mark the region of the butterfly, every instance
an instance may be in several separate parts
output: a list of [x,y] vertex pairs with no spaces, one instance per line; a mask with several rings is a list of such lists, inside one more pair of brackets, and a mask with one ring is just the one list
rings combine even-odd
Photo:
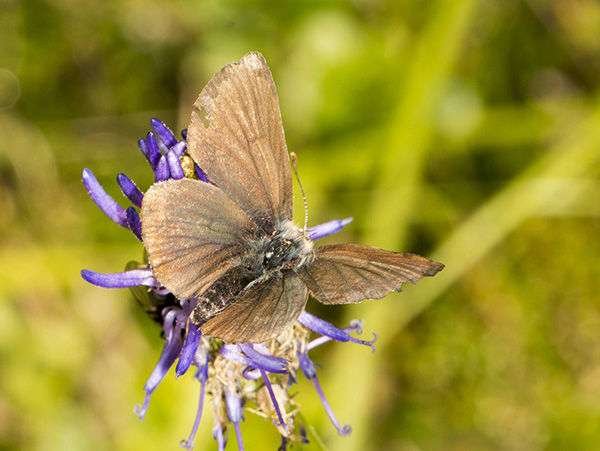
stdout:
[[156,183],[145,193],[141,211],[142,237],[154,275],[160,283],[180,299],[195,298],[195,306],[190,318],[204,334],[230,342],[260,343],[277,337],[297,319],[307,303],[308,293],[324,304],[356,303],[368,299],[379,299],[408,281],[415,283],[423,277],[436,275],[445,265],[414,254],[393,252],[359,244],[338,244],[315,247],[306,230],[297,227],[292,221],[293,205],[292,177],[275,84],[265,58],[259,52],[250,52],[238,62],[230,63],[214,75],[195,102],[187,136],[187,152],[213,183],[187,178]]

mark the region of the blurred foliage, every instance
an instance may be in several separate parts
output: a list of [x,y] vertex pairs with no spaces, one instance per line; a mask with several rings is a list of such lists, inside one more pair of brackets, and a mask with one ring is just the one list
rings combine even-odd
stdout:
[[[380,0],[269,2],[262,0],[154,1],[4,0],[0,17],[0,131],[0,283],[0,449],[66,450],[175,449],[191,428],[199,386],[189,376],[176,381],[171,373],[154,395],[147,418],[140,423],[130,409],[143,398],[142,387],[162,347],[158,329],[140,313],[127,290],[110,291],[87,285],[78,277],[81,267],[107,272],[121,271],[128,260],[140,260],[142,251],[131,235],[108,221],[85,194],[80,171],[89,166],[110,194],[120,199],[115,177],[122,170],[145,190],[153,180],[135,144],[148,131],[150,117],[159,117],[175,130],[185,128],[194,98],[215,71],[251,50],[261,51],[269,62],[278,87],[288,147],[297,153],[310,208],[310,224],[354,215],[355,222],[332,240],[359,242],[429,255],[448,265],[440,275],[381,301],[333,309],[310,302],[308,309],[341,325],[351,318],[365,318],[365,331],[376,331],[380,338],[376,354],[355,346],[332,343],[318,351],[322,384],[341,421],[353,425],[353,435],[337,438],[308,382],[301,382],[297,398],[310,425],[311,450],[479,450],[598,449],[600,445],[600,204],[600,102],[600,4],[593,0]],[[249,413],[243,429],[246,449],[275,449],[279,443],[273,426]],[[217,448],[210,436],[211,414],[207,411],[196,441],[198,450]],[[302,217],[302,203],[297,197],[296,213]]]

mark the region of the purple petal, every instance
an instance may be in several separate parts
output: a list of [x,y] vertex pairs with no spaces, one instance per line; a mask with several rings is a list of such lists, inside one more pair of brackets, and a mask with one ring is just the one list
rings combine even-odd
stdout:
[[174,153],[179,157],[181,157],[185,151],[186,150],[186,146],[187,144],[185,140],[177,142],[174,146],[171,147],[170,151]]
[[172,179],[177,180],[184,178],[185,174],[182,168],[181,163],[178,156],[174,152],[170,151],[166,154],[169,172]]
[[141,285],[158,288],[160,284],[153,276],[151,269],[138,269],[117,273],[107,274],[103,273],[99,273],[89,270],[82,270],[81,275],[87,282],[106,288],[128,288]]
[[218,451],[223,451],[225,450],[226,442],[223,432],[223,427],[218,418],[219,417],[215,417],[215,423],[212,430],[213,439],[217,440],[218,447]]
[[348,333],[317,317],[305,311],[303,311],[298,319],[299,322],[306,327],[311,330],[322,335],[329,337],[337,341],[343,342],[350,341],[351,337]]
[[351,330],[356,332],[359,335],[363,333],[363,326],[364,320],[360,319],[362,320],[352,320],[351,319],[349,328],[345,328],[344,330],[349,331]]
[[192,298],[182,299],[179,300],[182,310],[181,312],[182,324],[186,323],[194,308],[197,302],[198,297],[190,297]]
[[138,145],[143,154],[148,161],[149,163],[150,161],[149,156],[149,152],[146,140],[142,139],[139,139],[138,141]]
[[172,293],[167,289],[163,287],[162,288],[158,287],[160,288],[151,287],[152,291],[156,294],[162,296],[166,296],[170,294]]
[[336,428],[339,435],[344,436],[350,434],[352,430],[350,426],[348,425],[341,426],[334,413],[333,410],[327,400],[316,375],[314,364],[310,359],[306,353],[298,352],[298,355],[300,366],[305,376],[312,381],[325,410],[330,420]]
[[148,159],[150,163],[153,170],[156,171],[156,168],[161,157],[161,153],[159,149],[158,142],[155,134],[151,132],[148,132],[146,141],[148,150]]
[[140,242],[142,241],[142,226],[141,221],[139,215],[137,211],[134,207],[128,207],[126,211],[129,228]]
[[195,164],[196,173],[201,181],[208,183],[212,183],[210,180],[198,165]]
[[305,352],[298,352],[299,365],[303,373],[307,379],[312,379],[316,377],[316,369],[312,361]]
[[183,129],[181,132],[182,137],[186,140],[187,139],[188,129]]
[[248,366],[242,371],[242,375],[245,379],[250,380],[255,380],[261,377],[261,370],[255,367]]
[[240,423],[243,419],[243,414],[241,401],[239,396],[232,390],[228,387],[225,387],[225,397],[228,414],[229,419],[234,423]]
[[155,182],[165,181],[169,179],[169,169],[167,161],[164,155],[161,155],[156,166],[155,171]]
[[194,365],[196,365],[198,369],[194,377],[196,377],[202,384],[208,380],[209,353],[208,348],[200,346],[197,351],[194,357]]
[[257,351],[252,344],[246,343],[248,344],[239,344],[238,346],[251,360],[251,366],[273,373],[283,373],[287,372],[287,362],[285,359],[263,354]]
[[292,424],[290,423],[289,425],[284,422],[282,414],[270,381],[265,371],[261,369],[260,371],[272,402],[277,416],[279,421],[278,422],[273,422],[276,426],[284,428],[285,431],[288,435],[290,432],[288,428]]
[[176,144],[177,140],[172,132],[163,122],[156,118],[152,118],[150,122],[152,127],[163,143],[169,148]]
[[145,396],[143,405],[137,405],[134,410],[141,420],[147,411],[151,395],[161,382],[175,361],[180,352],[182,344],[178,327],[172,327],[176,315],[176,311],[172,310],[165,317],[165,323],[170,325],[164,328],[168,331],[164,347],[158,362],[146,383],[144,386]]
[[117,177],[117,181],[123,193],[133,204],[139,208],[141,208],[142,203],[143,199],[143,194],[141,190],[136,186],[134,182],[125,175],[121,173]]
[[208,349],[198,348],[193,362],[198,366],[198,370],[195,376],[201,383],[200,392],[200,397],[196,416],[191,430],[187,440],[183,440],[179,443],[181,447],[190,450],[194,448],[194,438],[197,432],[201,420],[206,389],[206,382],[208,379]]
[[91,198],[106,215],[115,223],[125,228],[128,228],[127,219],[125,209],[112,199],[105,191],[99,183],[96,178],[90,170],[86,168],[83,171],[82,176],[83,182]]
[[[245,364],[249,367],[244,372],[248,379],[256,379],[256,374],[252,370],[257,368],[274,373],[278,373],[282,374],[288,372],[285,366],[288,362],[283,359],[262,354],[250,348],[252,345],[248,345],[239,344],[235,345],[229,344],[224,344],[219,351],[222,356],[229,360]],[[252,355],[252,357],[248,356],[248,352]],[[243,351],[246,355],[239,353]],[[245,346],[244,351],[241,350]]]
[[[349,339],[348,341],[359,344],[364,345],[371,347],[371,353],[375,352],[374,344],[377,340],[377,334],[373,333],[374,338],[371,340],[362,340],[352,336],[348,335]],[[309,351],[333,339],[332,337],[324,335],[308,343],[306,349]],[[349,334],[351,332],[355,332],[358,334],[362,334],[362,320],[352,320],[350,323],[350,327],[343,329],[343,331]]]
[[187,440],[183,440],[180,442],[180,446],[185,449],[189,450],[193,449],[195,445],[194,438],[196,434],[201,420],[204,401],[205,389],[205,382],[201,382],[200,397],[196,416],[191,430]]
[[324,237],[338,232],[346,225],[353,221],[352,217],[341,220],[333,220],[307,229],[309,236],[313,241]]
[[192,363],[200,342],[202,334],[198,326],[194,323],[190,321],[188,324],[188,329],[176,369],[176,378],[186,373]]
[[229,360],[236,362],[242,363],[252,368],[257,368],[257,363],[245,355],[244,354],[240,354],[241,350],[238,345],[230,344],[224,344],[221,348],[219,352],[223,357]]
[[233,423],[237,441],[238,445],[238,450],[243,451],[244,447],[241,433],[240,424],[243,419],[242,408],[241,401],[237,394],[233,392],[226,386],[225,393],[225,398],[229,420]]

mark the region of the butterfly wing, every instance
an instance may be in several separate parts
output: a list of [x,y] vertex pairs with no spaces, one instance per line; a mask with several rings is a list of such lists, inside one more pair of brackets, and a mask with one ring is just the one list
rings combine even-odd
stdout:
[[265,60],[260,53],[250,52],[238,62],[229,64],[214,75],[195,102],[187,137],[187,150],[194,160],[217,186],[222,190],[258,225],[268,233],[272,232],[274,223],[282,219],[291,219],[293,210],[293,200],[291,170],[284,135],[276,89],[271,73]]
[[239,265],[242,258],[249,250],[248,239],[253,237],[257,227],[244,212],[224,193],[214,185],[191,179],[168,180],[154,185],[144,195],[141,212],[142,230],[143,241],[148,254],[148,259],[156,279],[179,299],[186,299],[198,294],[214,282],[233,266]]
[[355,303],[368,299],[379,299],[386,296],[388,292],[395,290],[399,291],[402,284],[408,281],[414,283],[426,276],[433,276],[442,269],[445,265],[414,254],[392,252],[364,245],[352,244],[337,244],[316,248],[316,257],[312,263],[298,270],[299,275],[315,298],[319,301],[326,304],[336,304]]
[[275,273],[272,277],[248,287],[224,310],[201,326],[201,331],[205,334],[231,342],[241,342],[260,343],[277,337],[292,323],[296,320],[304,308],[308,297],[308,290],[298,275],[292,271],[287,271],[282,273]]

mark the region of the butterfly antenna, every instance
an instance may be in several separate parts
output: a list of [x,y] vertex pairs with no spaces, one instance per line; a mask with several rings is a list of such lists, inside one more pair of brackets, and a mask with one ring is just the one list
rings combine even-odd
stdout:
[[299,178],[297,167],[297,157],[295,153],[291,151],[290,155],[292,162],[293,167],[296,178],[302,194],[304,204],[305,214],[305,218],[304,231],[308,230],[307,229],[308,219],[308,208],[305,193]]

